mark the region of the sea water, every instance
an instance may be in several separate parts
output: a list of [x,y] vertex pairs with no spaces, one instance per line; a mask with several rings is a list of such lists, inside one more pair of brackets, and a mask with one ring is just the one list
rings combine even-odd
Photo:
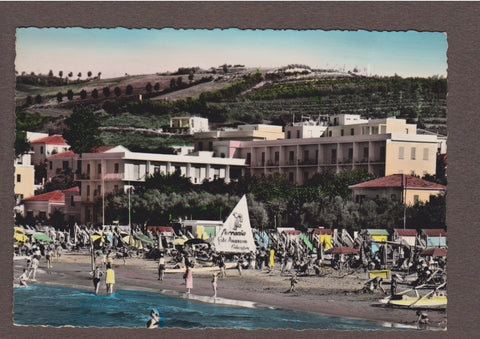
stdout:
[[68,325],[78,327],[145,327],[151,308],[159,310],[161,316],[160,327],[174,327],[187,329],[196,328],[227,328],[250,329],[342,329],[346,330],[363,329],[369,330],[386,328],[377,323],[364,320],[357,320],[306,313],[259,307],[255,308],[233,307],[196,302],[182,298],[177,298],[158,293],[134,290],[118,290],[112,295],[96,295],[90,291],[64,287],[32,285],[28,287],[14,287],[13,319],[15,324],[22,325],[47,325],[56,327]]

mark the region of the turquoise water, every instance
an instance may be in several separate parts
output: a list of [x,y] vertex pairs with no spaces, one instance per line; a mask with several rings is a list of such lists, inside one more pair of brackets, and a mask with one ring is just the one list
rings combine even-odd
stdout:
[[32,285],[25,288],[14,287],[14,323],[20,325],[48,325],[57,327],[67,325],[79,327],[144,327],[149,318],[149,313],[152,308],[158,309],[162,318],[159,327],[203,328],[280,329],[284,328],[299,329],[342,329],[346,330],[359,329],[387,329],[379,324],[364,320],[356,320],[266,308],[252,308],[232,307],[195,302],[185,299],[172,297],[158,293],[129,290],[117,290],[112,296],[100,295],[84,290],[62,287]]

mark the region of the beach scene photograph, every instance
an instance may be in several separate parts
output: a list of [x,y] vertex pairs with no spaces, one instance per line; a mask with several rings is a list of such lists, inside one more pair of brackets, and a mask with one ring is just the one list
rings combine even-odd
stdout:
[[447,327],[447,235],[446,212],[447,178],[447,36],[444,32],[343,30],[205,29],[50,28],[16,27],[15,62],[15,134],[13,235],[13,326],[132,328],[167,329],[320,330],[445,331]]

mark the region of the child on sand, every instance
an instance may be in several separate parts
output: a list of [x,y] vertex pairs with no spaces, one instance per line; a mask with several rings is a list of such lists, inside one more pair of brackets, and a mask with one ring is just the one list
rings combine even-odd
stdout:
[[22,275],[19,278],[19,280],[20,286],[25,287],[27,287],[28,286],[26,282],[28,279],[27,271],[24,267]]
[[293,274],[292,278],[290,279],[290,283],[291,285],[289,290],[289,294],[290,293],[295,291],[295,286],[298,282],[298,280],[296,274]]

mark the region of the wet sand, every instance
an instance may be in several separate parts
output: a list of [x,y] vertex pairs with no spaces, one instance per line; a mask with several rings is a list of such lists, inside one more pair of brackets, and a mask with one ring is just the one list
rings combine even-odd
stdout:
[[[212,298],[213,292],[211,281],[212,273],[219,272],[218,267],[202,267],[196,266],[193,270],[193,288],[190,296],[187,295],[183,277],[184,269],[173,269],[173,265],[167,261],[165,277],[163,281],[158,280],[157,261],[135,258],[127,258],[125,265],[121,259],[114,260],[113,265],[116,280],[115,289],[130,289],[157,292],[193,299],[204,302],[212,302],[232,304],[232,300],[248,302],[240,306],[258,305],[296,311],[316,313],[326,315],[370,320],[385,323],[399,323],[410,326],[416,326],[416,310],[393,308],[378,305],[378,300],[386,296],[382,292],[367,294],[358,292],[366,281],[365,274],[359,271],[335,271],[325,267],[323,276],[298,276],[298,283],[293,293],[288,293],[291,275],[282,275],[277,266],[273,273],[257,270],[243,270],[241,277],[233,264],[227,264],[227,278],[218,279],[217,300]],[[35,282],[30,280],[29,284],[55,285],[93,290],[93,283],[89,274],[91,270],[91,259],[87,253],[64,254],[53,262],[53,268],[47,269],[44,258],[40,263]],[[429,310],[428,313],[432,326],[441,328],[446,326],[446,311],[436,310]],[[15,278],[19,276],[25,264],[25,259],[14,259]],[[106,293],[103,280],[99,289],[101,294]]]

